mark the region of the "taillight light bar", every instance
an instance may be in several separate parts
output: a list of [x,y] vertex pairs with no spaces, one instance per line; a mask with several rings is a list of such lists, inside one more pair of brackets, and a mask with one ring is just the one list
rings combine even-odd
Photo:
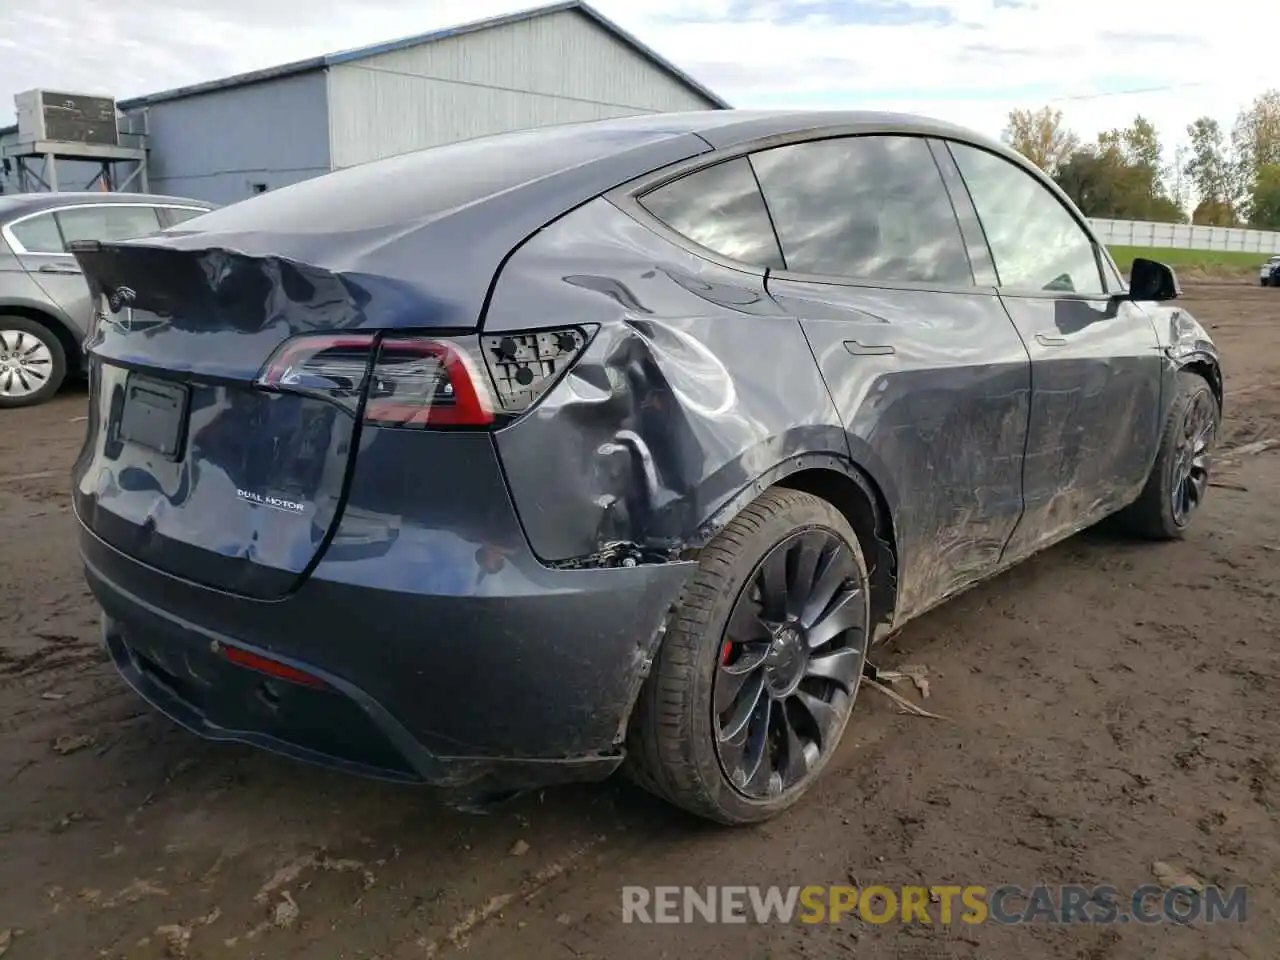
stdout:
[[378,425],[403,427],[486,426],[494,422],[494,402],[484,378],[465,347],[449,339],[414,337],[380,337],[375,334],[304,335],[287,341],[274,352],[255,382],[262,389],[318,396],[356,412],[364,396],[364,420]]
[[363,401],[363,418],[370,424],[394,427],[485,427],[530,409],[581,355],[589,339],[588,332],[578,328],[561,328],[523,333],[462,337],[392,336],[376,333],[309,334],[288,339],[274,351],[254,383],[262,389],[317,396],[356,412]]

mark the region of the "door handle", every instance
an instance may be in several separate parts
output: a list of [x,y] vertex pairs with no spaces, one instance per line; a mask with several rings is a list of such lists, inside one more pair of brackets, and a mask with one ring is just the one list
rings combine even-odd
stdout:
[[38,272],[51,274],[70,275],[77,275],[82,272],[77,268],[71,267],[64,267],[46,264],[39,267]]
[[853,340],[845,340],[844,345],[850,354],[857,356],[869,356],[892,355],[896,353],[896,349],[891,345],[865,345]]
[[1067,342],[1066,338],[1061,336],[1038,333],[1034,338],[1042,345],[1048,347],[1065,346]]

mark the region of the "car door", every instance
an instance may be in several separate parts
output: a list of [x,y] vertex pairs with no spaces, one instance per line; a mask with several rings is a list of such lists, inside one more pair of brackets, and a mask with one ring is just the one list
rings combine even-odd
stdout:
[[993,570],[1020,516],[1022,463],[1029,413],[1030,364],[1028,354],[999,300],[985,252],[967,246],[929,141],[909,136],[865,135],[800,142],[753,153],[750,158],[779,238],[786,269],[770,271],[766,287],[777,302],[801,322],[844,424],[852,456],[880,479],[894,517],[899,557],[899,619],[917,613]]
[[6,229],[6,237],[20,265],[48,299],[78,326],[82,334],[87,328],[88,317],[81,314],[88,308],[88,290],[74,258],[66,253],[60,229],[54,214],[51,210],[24,217],[9,224]]
[[1006,560],[1015,560],[1084,527],[1130,502],[1143,487],[1158,446],[1163,361],[1157,333],[1149,313],[1137,304],[1119,298],[1119,278],[1109,269],[1094,238],[1068,206],[1039,178],[1004,157],[968,144],[953,142],[947,145],[967,188],[993,257],[1002,300],[1032,357],[1032,400],[1024,479],[1024,516],[1006,550]]
[[83,333],[87,331],[92,313],[89,290],[74,257],[65,251],[65,245],[73,240],[90,239],[104,240],[127,239],[158,231],[160,224],[155,208],[149,205],[112,203],[80,205],[51,210],[15,221],[8,226],[10,242],[24,267],[50,298]]

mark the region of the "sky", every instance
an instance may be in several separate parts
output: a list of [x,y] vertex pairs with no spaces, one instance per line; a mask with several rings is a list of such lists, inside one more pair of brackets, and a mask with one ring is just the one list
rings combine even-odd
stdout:
[[[1259,0],[1216,0],[1210,5],[1159,0],[594,0],[595,8],[738,107],[875,108],[925,114],[999,136],[1010,108],[1061,107],[1070,126],[1087,139],[1142,114],[1155,122],[1169,150],[1183,137],[1188,122],[1207,113],[1229,126],[1239,109],[1268,86],[1280,86],[1275,44],[1280,32],[1280,5]],[[0,0],[0,125],[13,122],[13,93],[37,87],[126,98],[528,8],[534,0],[44,0]]]

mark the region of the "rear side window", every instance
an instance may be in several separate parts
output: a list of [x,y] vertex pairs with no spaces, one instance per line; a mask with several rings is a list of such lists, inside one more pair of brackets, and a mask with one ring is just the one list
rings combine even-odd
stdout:
[[162,227],[168,227],[175,226],[200,215],[206,211],[198,209],[171,207],[160,207],[158,211]]
[[32,217],[10,226],[10,232],[25,251],[32,253],[64,253],[64,244],[54,216],[50,213]]
[[1092,240],[1063,204],[1039,181],[1003,157],[960,143],[950,143],[950,149],[966,183],[989,244],[1001,286],[1015,290],[1097,294],[1106,292]]
[[776,229],[789,271],[867,280],[972,285],[974,280],[953,207],[925,139],[894,136],[862,136],[813,141],[779,147],[754,154],[751,159]]
[[778,269],[784,267],[763,198],[746,158],[739,158],[700,170],[645,194],[639,201],[646,210],[673,230],[724,257],[749,264]]
[[155,208],[144,206],[125,206],[104,205],[100,206],[59,211],[56,215],[67,243],[77,240],[121,240],[139,237],[158,231],[160,226]]

